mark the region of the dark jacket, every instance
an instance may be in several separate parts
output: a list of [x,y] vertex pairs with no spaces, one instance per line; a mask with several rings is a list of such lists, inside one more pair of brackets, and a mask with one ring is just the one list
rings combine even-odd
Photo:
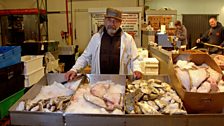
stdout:
[[185,26],[183,24],[180,29],[176,29],[175,32],[175,34],[179,41],[181,41],[181,45],[187,45],[188,44],[187,39],[187,30]]
[[217,22],[217,26],[213,28],[211,28],[207,31],[206,32],[200,39],[201,39],[201,41],[210,43],[211,44],[217,45],[224,46],[224,42],[223,44],[224,38],[224,29],[221,23],[219,22]]

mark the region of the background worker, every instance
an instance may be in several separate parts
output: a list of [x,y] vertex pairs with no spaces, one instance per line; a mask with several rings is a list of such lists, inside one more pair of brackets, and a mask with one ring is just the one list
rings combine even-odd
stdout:
[[187,38],[187,30],[185,26],[181,24],[181,23],[178,19],[175,23],[175,28],[176,26],[175,33],[176,39],[174,40],[179,41],[181,41],[181,46],[185,46],[186,49],[188,43]]
[[[224,29],[221,23],[217,21],[217,19],[215,17],[211,17],[209,20],[210,29],[204,33],[202,37],[197,39],[196,42],[196,43],[205,42],[209,43],[210,44],[217,45],[223,47],[224,45]],[[218,51],[218,48],[214,47],[211,47],[209,50],[210,53],[218,53],[219,49]]]

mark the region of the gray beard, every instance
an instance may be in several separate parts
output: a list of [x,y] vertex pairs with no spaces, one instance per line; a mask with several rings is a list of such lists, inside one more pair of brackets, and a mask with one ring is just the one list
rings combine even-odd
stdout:
[[119,26],[117,29],[109,28],[107,29],[107,33],[112,36],[114,36],[114,34],[119,30]]

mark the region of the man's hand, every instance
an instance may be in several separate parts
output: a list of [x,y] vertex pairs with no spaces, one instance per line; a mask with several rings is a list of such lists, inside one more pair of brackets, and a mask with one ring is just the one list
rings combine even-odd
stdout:
[[135,79],[140,79],[142,77],[142,73],[138,71],[134,71],[133,74]]
[[76,75],[77,77],[77,72],[71,70],[67,72],[66,71],[65,78],[67,81],[71,81],[71,80],[75,79]]
[[196,41],[196,43],[200,43],[201,41],[201,39],[199,37]]

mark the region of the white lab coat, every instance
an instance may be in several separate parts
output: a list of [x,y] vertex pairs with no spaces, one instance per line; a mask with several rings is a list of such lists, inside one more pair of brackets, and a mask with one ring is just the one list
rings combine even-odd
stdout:
[[[134,40],[131,35],[130,35],[127,33],[122,31],[121,34],[120,56],[120,67],[119,74],[132,74],[134,70],[135,71],[141,71],[139,64],[138,57],[137,48]],[[75,64],[72,68],[71,70],[78,72],[79,71],[84,68],[89,64],[91,65],[91,74],[100,74],[100,53],[101,39],[103,34],[103,30],[101,29],[99,32],[94,34],[91,39],[87,47],[84,51],[82,55],[78,58]]]

